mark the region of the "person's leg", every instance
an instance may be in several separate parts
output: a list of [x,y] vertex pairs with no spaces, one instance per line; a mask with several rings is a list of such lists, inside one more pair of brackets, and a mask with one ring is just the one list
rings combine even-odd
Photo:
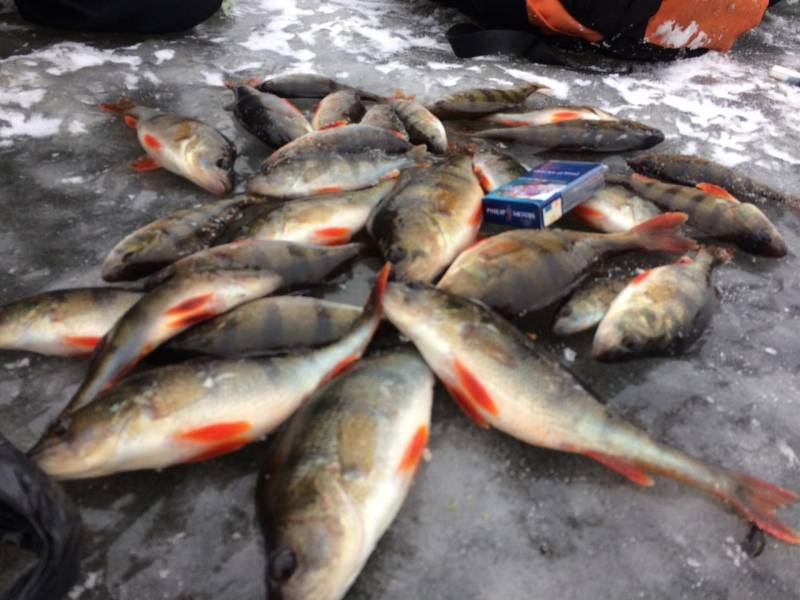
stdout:
[[20,0],[15,0],[20,13],[25,19],[37,24],[50,27],[80,31],[117,32],[153,34],[176,32],[188,29],[206,20],[219,9],[223,0]]

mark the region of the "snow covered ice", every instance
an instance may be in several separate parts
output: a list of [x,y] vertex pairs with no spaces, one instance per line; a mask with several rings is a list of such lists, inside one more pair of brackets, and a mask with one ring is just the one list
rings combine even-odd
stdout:
[[[661,128],[668,137],[657,151],[695,153],[734,167],[784,191],[800,194],[800,92],[767,77],[773,63],[799,69],[800,4],[783,1],[727,55],[712,53],[693,60],[644,66],[631,75],[588,75],[496,56],[464,61],[452,57],[443,32],[461,17],[424,0],[240,0],[190,33],[153,39],[61,33],[30,28],[19,18],[9,0],[0,0],[0,239],[0,299],[8,301],[47,289],[100,284],[99,267],[107,251],[128,232],[166,213],[207,200],[203,192],[168,172],[131,173],[125,165],[142,153],[131,131],[96,105],[127,95],[146,104],[206,120],[237,141],[242,156],[236,163],[241,182],[255,170],[264,153],[261,144],[236,127],[223,107],[232,97],[223,80],[311,70],[384,95],[399,89],[425,100],[466,87],[511,85],[527,79],[545,83],[568,103],[587,104]],[[764,553],[753,559],[741,548],[750,526],[718,503],[676,483],[659,478],[654,489],[639,488],[587,458],[535,449],[497,432],[477,429],[440,390],[436,399],[430,445],[433,459],[421,468],[409,498],[348,596],[349,600],[423,600],[651,598],[800,598],[799,549],[768,538]],[[778,207],[764,208],[790,245],[790,255],[779,261],[741,255],[714,274],[722,299],[702,343],[685,357],[602,366],[589,360],[590,334],[564,342],[550,339],[543,320],[525,328],[614,409],[661,440],[713,463],[736,468],[796,490],[800,489],[800,267],[800,213]],[[256,511],[255,487],[266,444],[260,443],[211,462],[66,484],[86,523],[87,542],[82,575],[69,597],[80,600],[180,598],[237,600],[264,597],[265,552]],[[23,450],[31,446],[78,385],[86,364],[81,361],[6,353],[0,373],[0,430]],[[330,299],[361,301],[367,291],[363,264],[341,289],[332,284]],[[780,512],[786,521],[800,528],[800,508]]]

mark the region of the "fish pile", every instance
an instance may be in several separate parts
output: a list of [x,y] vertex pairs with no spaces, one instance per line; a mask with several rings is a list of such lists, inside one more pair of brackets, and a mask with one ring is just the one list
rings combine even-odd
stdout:
[[[525,173],[526,167],[484,140],[503,140],[543,151],[618,152],[647,149],[664,139],[660,131],[589,106],[560,106],[542,85],[460,91],[427,105],[406,96],[383,97],[318,75],[299,74],[227,84],[235,96],[230,108],[236,123],[270,149],[257,174],[245,184],[248,193],[189,207],[142,226],[113,247],[101,267],[102,279],[118,286],[46,291],[0,307],[0,348],[89,358],[84,379],[72,398],[52,400],[64,408],[29,455],[44,472],[57,479],[79,479],[205,460],[234,451],[275,431],[258,485],[268,547],[267,586],[285,600],[342,599],[402,505],[428,446],[435,379],[478,427],[495,428],[526,443],[589,457],[639,485],[653,486],[653,474],[670,477],[712,495],[770,535],[793,544],[800,538],[774,511],[799,499],[795,492],[735,471],[716,467],[659,442],[616,415],[569,371],[517,327],[520,315],[556,308],[553,332],[561,337],[595,329],[592,358],[611,361],[684,352],[707,329],[717,301],[711,279],[715,267],[736,262],[728,243],[750,254],[776,258],[788,253],[780,233],[756,203],[793,205],[794,199],[697,157],[646,154],[630,159],[631,172],[609,177],[609,185],[573,212],[592,232],[569,229],[509,230],[480,238],[483,194]],[[124,101],[100,105],[134,128],[146,155],[131,164],[135,170],[164,168],[219,196],[233,191],[236,146],[209,124]],[[363,307],[326,301],[307,295],[315,286],[348,269],[355,259],[376,254],[385,262]],[[609,256],[642,253],[679,258],[635,273],[600,276]],[[396,331],[382,331],[381,349],[367,352],[384,316]],[[319,99],[310,120],[297,100]],[[163,357],[159,367],[136,369],[155,355]],[[686,235],[684,227],[703,238],[701,245]],[[452,142],[466,135],[477,142]]]

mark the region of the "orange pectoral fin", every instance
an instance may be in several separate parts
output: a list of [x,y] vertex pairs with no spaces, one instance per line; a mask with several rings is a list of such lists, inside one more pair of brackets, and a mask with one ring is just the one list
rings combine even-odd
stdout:
[[465,414],[469,418],[479,426],[483,428],[489,428],[488,422],[482,415],[478,409],[473,404],[469,397],[454,385],[451,385],[443,381],[442,383],[450,395]]
[[165,315],[182,315],[185,313],[191,313],[205,306],[210,302],[214,295],[212,292],[187,299],[171,307],[164,312]]
[[709,194],[729,201],[739,203],[738,199],[725,189],[715,184],[704,182],[696,184],[697,188]]
[[133,161],[128,165],[131,169],[139,171],[146,171],[155,170],[161,168],[161,167],[153,158],[148,155],[145,155]]
[[636,285],[642,282],[649,277],[652,273],[653,269],[649,269],[640,273],[633,278],[630,283],[633,285]]
[[455,360],[453,366],[461,387],[467,394],[473,402],[492,415],[498,415],[499,411],[489,393],[477,377],[464,366],[459,360]]
[[393,179],[395,179],[400,176],[400,172],[398,169],[394,169],[384,174],[380,179],[380,181],[387,181]]
[[580,118],[580,113],[573,111],[557,111],[552,114],[550,119],[552,123],[557,123],[565,121],[575,120]]
[[133,129],[137,129],[138,127],[138,120],[134,117],[131,115],[125,115],[123,118],[124,122],[129,128]]
[[479,182],[484,191],[488,192],[492,191],[493,187],[491,181],[482,168],[477,165],[473,166],[473,171],[478,179]]
[[335,193],[344,191],[342,185],[333,185],[331,186],[325,186],[318,188],[314,188],[314,194],[318,194]]
[[326,383],[332,380],[344,372],[349,367],[354,363],[360,359],[360,355],[356,354],[351,354],[339,362],[327,375],[322,382]]
[[343,244],[347,243],[350,240],[351,234],[350,228],[344,227],[329,227],[318,229],[313,232],[318,244],[331,246]]
[[408,445],[401,461],[398,467],[398,472],[405,472],[412,471],[416,469],[427,445],[428,437],[428,429],[427,425],[422,425],[416,431]]
[[640,485],[648,487],[654,485],[654,481],[643,469],[632,462],[625,459],[593,451],[584,452],[582,454],[599,462],[608,468],[618,473],[633,482]]
[[511,127],[522,126],[527,126],[529,123],[526,121],[517,120],[509,119],[499,120],[500,124]]
[[582,204],[573,208],[571,212],[579,219],[585,222],[589,222],[606,219],[606,215],[601,211],[592,207]]
[[246,421],[235,421],[231,422],[222,422],[198,428],[187,430],[176,435],[177,439],[203,443],[210,443],[228,440],[233,437],[237,437],[251,429],[251,424]]
[[89,353],[94,349],[102,338],[99,336],[75,336],[67,335],[63,337],[65,344],[84,350]]
[[320,128],[320,131],[345,126],[349,124],[349,122],[344,120],[338,120],[327,124]]
[[472,227],[478,228],[482,222],[483,216],[483,206],[481,202],[476,208],[469,220],[469,225]]

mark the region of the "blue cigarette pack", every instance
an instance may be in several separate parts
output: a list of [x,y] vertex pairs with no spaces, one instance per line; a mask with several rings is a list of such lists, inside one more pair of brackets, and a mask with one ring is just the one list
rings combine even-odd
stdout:
[[601,163],[549,160],[514,180],[503,185],[484,196],[483,203],[485,221],[521,228],[547,228],[570,210],[587,199],[603,187],[605,166]]

